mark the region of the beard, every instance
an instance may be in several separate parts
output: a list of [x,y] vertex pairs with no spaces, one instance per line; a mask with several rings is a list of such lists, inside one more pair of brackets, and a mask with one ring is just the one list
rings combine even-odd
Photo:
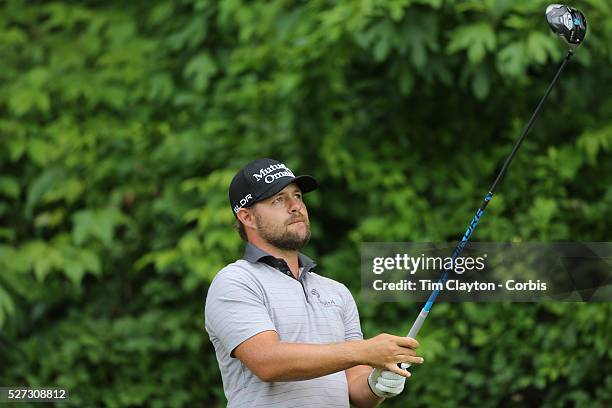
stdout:
[[287,229],[287,225],[276,225],[266,222],[255,212],[255,220],[258,233],[266,242],[280,249],[296,251],[305,246],[309,241],[311,235],[309,225],[305,219],[303,219],[306,227],[306,232],[291,231]]

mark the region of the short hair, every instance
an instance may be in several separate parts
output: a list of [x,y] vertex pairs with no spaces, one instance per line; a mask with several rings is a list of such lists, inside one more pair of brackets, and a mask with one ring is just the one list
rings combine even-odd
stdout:
[[246,242],[248,242],[248,239],[245,228],[241,221],[237,218],[235,220],[235,227],[237,230],[241,239]]

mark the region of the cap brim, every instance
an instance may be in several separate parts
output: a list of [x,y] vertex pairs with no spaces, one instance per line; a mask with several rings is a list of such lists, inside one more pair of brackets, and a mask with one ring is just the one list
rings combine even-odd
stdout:
[[312,191],[318,188],[318,182],[313,176],[307,175],[302,175],[296,177],[292,179],[284,180],[281,182],[276,183],[267,190],[253,200],[249,206],[249,207],[259,201],[265,200],[270,197],[284,189],[288,185],[292,183],[296,184],[304,194]]
[[313,176],[307,175],[302,175],[295,178],[292,182],[296,183],[303,193],[307,193],[313,191],[318,188],[318,182]]

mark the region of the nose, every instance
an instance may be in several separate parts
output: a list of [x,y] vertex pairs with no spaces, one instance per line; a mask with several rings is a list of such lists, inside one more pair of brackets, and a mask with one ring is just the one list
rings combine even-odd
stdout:
[[300,199],[298,199],[291,197],[293,198],[290,198],[289,208],[289,212],[291,213],[295,213],[300,211],[302,207],[303,203]]

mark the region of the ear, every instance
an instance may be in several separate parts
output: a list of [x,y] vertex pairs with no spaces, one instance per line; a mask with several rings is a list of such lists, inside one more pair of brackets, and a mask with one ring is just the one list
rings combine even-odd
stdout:
[[244,208],[240,208],[237,213],[236,215],[238,219],[245,227],[246,228],[250,228],[255,229],[256,227],[255,217],[251,210],[251,209]]

